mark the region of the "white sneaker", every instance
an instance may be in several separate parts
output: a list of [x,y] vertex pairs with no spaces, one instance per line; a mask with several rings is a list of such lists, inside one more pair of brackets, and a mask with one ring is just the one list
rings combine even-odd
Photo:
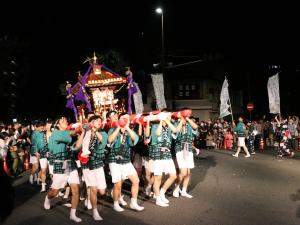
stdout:
[[159,195],[156,199],[156,205],[163,207],[167,207],[170,205],[166,203],[161,200],[160,196]]
[[118,212],[122,212],[125,210],[121,207],[119,207],[121,206],[117,203],[118,204],[114,203],[114,205],[113,209]]
[[62,205],[66,206],[65,207],[71,208],[71,203],[66,203]]
[[239,156],[236,154],[232,154],[232,156],[237,158]]
[[29,180],[30,184],[33,184],[33,177],[32,173],[29,177]]
[[44,183],[42,183],[42,188],[40,192],[45,192],[46,190],[46,184]]
[[77,222],[77,223],[82,221],[80,218],[75,215],[70,215],[70,220],[71,220],[75,222]]
[[138,199],[131,199],[130,208],[135,210],[140,211],[144,210],[144,207],[138,205],[137,200]]
[[85,201],[85,206],[88,210],[92,209],[92,206],[90,201],[86,198]]
[[37,181],[38,177],[36,173],[35,173],[33,177],[33,181]]
[[175,188],[173,192],[173,197],[178,198],[179,196],[179,187],[177,188]]
[[118,201],[119,201],[119,204],[123,205],[121,206],[126,206],[127,204],[127,203],[124,199],[124,195],[121,195],[121,196]]
[[157,198],[154,192],[153,194],[153,199],[157,199]]
[[145,192],[147,196],[151,196],[151,186],[147,186],[145,190]]
[[188,198],[192,198],[194,197],[186,192],[181,192],[181,196]]
[[163,202],[167,204],[169,203],[169,201],[165,196],[165,194],[160,193],[160,197]]
[[252,155],[248,154],[250,155],[246,155],[243,157],[248,158]]
[[51,209],[50,208],[50,199],[49,201],[47,194],[44,201],[44,208],[47,210]]
[[93,210],[93,219],[97,221],[103,220],[103,218],[99,215],[98,210]]

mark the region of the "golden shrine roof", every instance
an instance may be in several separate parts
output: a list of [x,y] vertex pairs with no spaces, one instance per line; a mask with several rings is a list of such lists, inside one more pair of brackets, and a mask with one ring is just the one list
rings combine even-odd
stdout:
[[94,64],[93,63],[92,68],[87,78],[85,86],[90,87],[95,87],[108,86],[122,84],[127,82],[127,80],[125,77],[119,76],[116,75],[104,68],[104,66],[98,64]]

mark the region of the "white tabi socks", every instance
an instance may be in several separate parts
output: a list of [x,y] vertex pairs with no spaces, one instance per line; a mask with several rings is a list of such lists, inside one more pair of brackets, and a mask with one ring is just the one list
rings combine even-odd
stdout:
[[165,194],[166,190],[165,190],[162,188],[161,187],[160,193],[160,197],[163,202],[167,204],[169,203],[169,201],[165,196]]
[[42,188],[40,192],[45,192],[46,190],[46,183],[42,183]]
[[104,219],[100,216],[98,211],[96,207],[94,210],[93,208],[93,219],[97,221],[102,220]]
[[78,217],[76,215],[76,209],[71,208],[70,215],[70,220],[72,220],[76,222],[81,222],[82,220]]
[[114,201],[114,205],[113,209],[118,212],[121,212],[125,210],[121,207],[120,206],[118,201]]
[[131,198],[130,208],[133,209],[138,210],[136,211],[140,211],[144,210],[144,207],[139,206],[137,202],[137,199]]
[[179,193],[180,187],[178,184],[176,184],[174,189],[173,191],[173,195],[176,199],[177,198],[179,197]]
[[183,187],[181,192],[181,196],[189,198],[193,198],[193,196],[187,193],[186,188]]
[[47,210],[51,209],[50,208],[50,199],[48,199],[48,195],[46,195],[44,202],[44,208]]
[[127,203],[124,199],[124,195],[121,195],[118,201],[119,201],[119,204],[123,205],[121,206],[126,206],[127,204]]

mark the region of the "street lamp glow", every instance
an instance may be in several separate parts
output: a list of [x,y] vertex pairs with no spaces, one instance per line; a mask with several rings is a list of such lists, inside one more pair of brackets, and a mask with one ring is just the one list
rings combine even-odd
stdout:
[[160,8],[156,8],[156,13],[160,14],[164,13],[163,12],[162,8],[158,7]]

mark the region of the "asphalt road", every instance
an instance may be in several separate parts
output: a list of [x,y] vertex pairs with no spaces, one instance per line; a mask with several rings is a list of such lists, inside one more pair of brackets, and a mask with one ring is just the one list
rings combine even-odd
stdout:
[[[300,157],[298,152],[296,158],[279,158],[270,150],[261,152],[250,158],[244,158],[242,154],[237,158],[232,157],[231,152],[223,150],[204,150],[199,156],[195,158],[196,166],[192,171],[192,180],[189,192],[193,195],[193,199],[169,197],[170,207],[164,208],[156,206],[153,199],[147,199],[141,194],[139,201],[146,209],[142,212],[136,212],[127,208],[122,214],[112,210],[112,201],[110,197],[99,198],[99,204],[98,208],[105,221],[95,222],[92,218],[92,212],[84,209],[83,201],[80,202],[77,214],[83,221],[79,224],[99,224],[142,225],[146,224],[179,225],[251,225],[281,225],[300,224]],[[46,193],[39,193],[40,187],[28,184],[28,172],[14,182],[16,196],[15,207],[12,213],[3,224],[7,225],[36,224],[59,225],[70,224],[69,215],[69,208],[64,207],[60,197],[51,202],[51,210],[43,210],[43,201]],[[129,192],[125,191],[125,199],[129,202]]]

